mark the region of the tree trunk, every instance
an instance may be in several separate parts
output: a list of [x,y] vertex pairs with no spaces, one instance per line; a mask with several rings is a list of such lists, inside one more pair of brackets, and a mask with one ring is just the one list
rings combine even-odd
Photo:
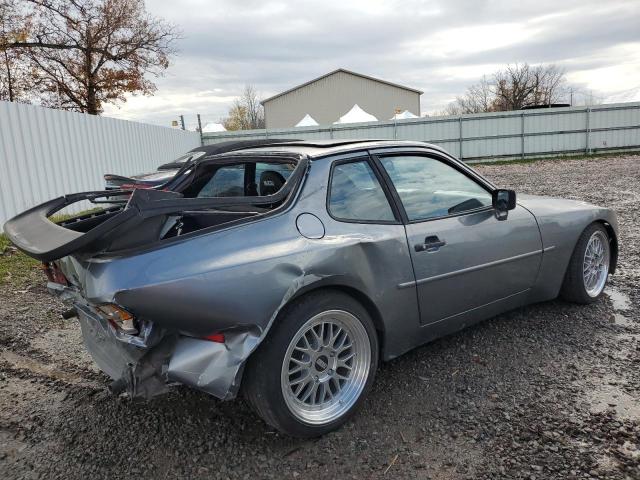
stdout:
[[100,113],[98,109],[96,95],[96,89],[91,79],[88,83],[87,92],[87,113],[93,115],[97,115]]
[[97,94],[94,75],[92,69],[92,57],[91,50],[87,49],[85,52],[85,64],[86,86],[86,113],[93,115],[98,115],[99,113],[97,101]]
[[14,101],[13,84],[13,83],[7,50],[5,49],[4,51],[5,63],[7,75],[8,92],[9,96],[9,101]]

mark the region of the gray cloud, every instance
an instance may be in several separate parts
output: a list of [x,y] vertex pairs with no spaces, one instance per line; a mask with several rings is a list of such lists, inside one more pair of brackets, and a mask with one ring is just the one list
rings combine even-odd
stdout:
[[[252,84],[266,97],[338,67],[348,68],[425,90],[423,104],[427,110],[440,108],[486,72],[482,68],[516,62],[556,63],[569,69],[587,71],[626,62],[617,51],[632,43],[640,44],[640,11],[637,1],[557,1],[515,2],[503,0],[428,1],[308,1],[272,2],[244,0],[170,2],[166,0],[147,1],[148,11],[179,24],[185,37],[178,43],[179,53],[165,76],[158,79],[156,97],[143,100],[137,99],[107,114],[166,124],[181,113],[192,115],[200,111],[206,120],[217,120],[226,114],[231,97],[239,94],[245,84]],[[488,43],[482,38],[474,38],[473,33],[484,26],[489,33],[506,25],[514,32],[525,32],[524,37],[506,35]],[[442,39],[451,39],[452,31],[457,33],[452,41],[457,48],[449,49]],[[640,77],[629,78],[629,89]],[[638,56],[627,61],[640,62]]]

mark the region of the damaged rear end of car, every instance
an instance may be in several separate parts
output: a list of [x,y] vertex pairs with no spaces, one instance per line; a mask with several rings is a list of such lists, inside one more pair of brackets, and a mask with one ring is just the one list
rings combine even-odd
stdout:
[[[237,393],[244,363],[263,338],[282,301],[267,294],[259,299],[251,299],[241,291],[245,277],[252,274],[252,237],[257,230],[251,224],[276,218],[287,211],[294,201],[308,169],[308,158],[303,155],[278,151],[253,154],[240,152],[204,159],[181,172],[172,190],[144,189],[78,193],[57,198],[28,210],[8,221],[4,227],[6,235],[23,252],[43,262],[50,292],[72,305],[68,316],[78,318],[86,347],[99,367],[112,379],[111,388],[116,393],[127,391],[132,397],[149,398],[165,392],[175,382],[204,391],[221,399],[232,399]],[[58,213],[84,200],[100,208],[62,220],[54,221]],[[271,235],[278,241],[278,228]]]

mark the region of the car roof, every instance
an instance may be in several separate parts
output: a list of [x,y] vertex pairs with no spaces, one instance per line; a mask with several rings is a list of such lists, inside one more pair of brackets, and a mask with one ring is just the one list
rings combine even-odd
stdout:
[[425,147],[435,149],[441,151],[445,151],[440,147],[426,142],[393,140],[351,139],[313,140],[286,140],[281,142],[276,139],[270,139],[269,143],[260,144],[239,149],[233,149],[230,153],[238,155],[257,154],[263,154],[267,152],[275,152],[304,154],[312,158],[318,158],[330,155],[352,152],[376,148],[407,147]]

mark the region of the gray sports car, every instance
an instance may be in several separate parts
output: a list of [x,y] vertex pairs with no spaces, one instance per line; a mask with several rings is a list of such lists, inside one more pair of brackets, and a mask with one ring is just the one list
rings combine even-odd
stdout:
[[[577,201],[521,195],[497,187],[438,147],[418,142],[334,140],[268,144],[196,160],[172,191],[137,190],[118,201],[118,192],[91,192],[60,197],[16,216],[3,227],[18,248],[45,263],[49,290],[73,303],[66,317],[78,317],[86,347],[102,370],[113,379],[112,391],[145,397],[155,396],[177,382],[231,400],[241,390],[263,420],[287,434],[304,437],[318,436],[338,427],[355,411],[372,384],[380,361],[392,359],[419,345],[515,307],[559,297],[578,303],[595,302],[602,294],[608,275],[615,271],[618,249],[616,216],[611,210]],[[99,203],[107,195],[110,203],[103,209],[54,224],[49,218],[62,208],[81,199]]]

